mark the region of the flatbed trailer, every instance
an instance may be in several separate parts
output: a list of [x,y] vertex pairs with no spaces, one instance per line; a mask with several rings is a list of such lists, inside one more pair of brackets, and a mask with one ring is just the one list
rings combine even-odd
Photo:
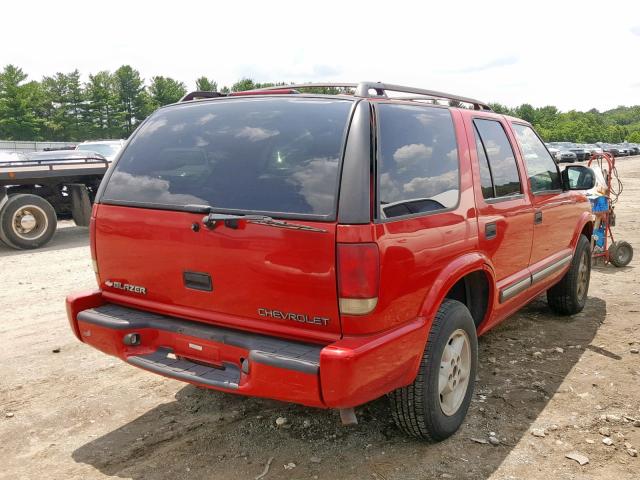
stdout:
[[72,218],[77,226],[88,226],[94,197],[100,182],[109,167],[110,162],[100,155],[89,152],[69,154],[69,152],[50,152],[46,156],[42,154],[6,162],[0,162],[0,240],[10,247],[18,249],[32,249],[40,247],[49,242],[55,233],[58,218]]

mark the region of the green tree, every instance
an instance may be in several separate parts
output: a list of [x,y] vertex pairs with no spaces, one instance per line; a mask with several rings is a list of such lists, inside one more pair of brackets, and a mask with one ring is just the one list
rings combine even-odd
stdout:
[[87,135],[85,119],[85,110],[87,106],[84,100],[84,92],[80,80],[80,74],[77,69],[67,75],[67,86],[68,90],[67,103],[68,110],[71,121],[70,136],[72,140],[80,140]]
[[216,81],[211,80],[204,76],[200,76],[196,81],[196,90],[201,91],[217,91],[218,86]]
[[86,113],[87,105],[84,99],[84,92],[80,82],[80,73],[76,70],[68,74],[58,72],[52,77],[44,77],[43,85],[50,102],[50,116],[48,124],[52,137],[58,140],[81,140],[87,136]]
[[108,71],[101,71],[94,75],[89,75],[89,81],[85,85],[85,96],[88,103],[87,114],[87,119],[89,126],[89,131],[92,138],[112,138],[119,137],[121,134],[118,123],[122,120],[118,114],[118,95],[116,89],[115,77]]
[[117,69],[114,75],[115,89],[117,97],[117,104],[118,114],[121,119],[121,128],[122,136],[127,136],[131,134],[136,126],[149,114],[152,109],[151,103],[148,95],[145,90],[143,80],[140,76],[139,72],[128,65],[124,65]]
[[162,106],[178,102],[186,93],[186,88],[184,84],[169,77],[156,76],[152,78],[151,83],[148,88],[149,95],[156,108]]
[[492,103],[489,103],[489,105],[493,111],[500,114],[511,115],[514,113],[506,106],[496,102]]
[[233,92],[245,91],[250,90],[257,88],[256,85],[252,79],[247,78],[243,78],[238,81],[232,85],[231,90]]
[[523,104],[516,108],[515,112],[515,116],[524,120],[530,123],[534,124],[536,119],[535,116],[535,111],[533,107],[529,104]]
[[21,69],[13,65],[7,65],[0,75],[0,138],[19,140],[30,140],[37,137],[39,129],[39,122],[30,107],[29,100],[29,88],[24,83],[27,76]]

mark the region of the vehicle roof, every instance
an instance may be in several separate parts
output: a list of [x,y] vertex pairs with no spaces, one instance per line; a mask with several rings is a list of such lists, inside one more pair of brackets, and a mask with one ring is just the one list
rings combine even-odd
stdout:
[[[206,101],[219,100],[231,97],[241,97],[245,98],[262,97],[276,94],[280,96],[285,95],[293,95],[298,96],[303,94],[302,90],[310,88],[335,89],[342,89],[342,92],[335,95],[312,95],[317,97],[371,99],[423,100],[431,100],[433,104],[437,101],[445,101],[469,104],[474,110],[493,111],[487,103],[471,98],[439,91],[400,85],[377,82],[341,83],[325,82],[323,83],[312,83],[281,85],[225,94],[220,92],[204,91],[196,91],[185,94],[178,103],[183,103],[206,100]],[[394,95],[386,95],[392,91]]]
[[[412,105],[420,105],[458,110],[471,116],[481,114],[484,116],[506,119],[508,121],[516,121],[531,126],[529,122],[519,118],[495,112],[491,110],[480,110],[437,103],[429,103],[432,99],[427,98],[381,97],[360,97],[348,94],[308,94],[304,93],[278,94],[270,94],[267,92],[261,93],[259,92],[253,95],[223,96],[211,98],[196,99],[167,105],[159,108],[158,111],[208,103],[212,102],[259,99],[270,98],[282,98],[305,99],[312,98],[332,100],[339,99],[349,101],[370,101],[373,103],[392,103]],[[439,101],[446,101],[446,99],[439,99]]]
[[69,160],[93,158],[102,160],[106,160],[103,156],[97,153],[88,151],[79,151],[73,150],[69,151],[67,150],[54,151],[32,152],[25,154],[26,158],[29,160]]
[[4,150],[0,150],[0,162],[12,162],[17,160],[21,160],[26,158],[24,153],[22,152],[10,151]]
[[120,144],[124,142],[124,140],[120,139],[109,139],[107,140],[98,140],[84,141],[78,144],[77,146],[81,145],[102,144]]

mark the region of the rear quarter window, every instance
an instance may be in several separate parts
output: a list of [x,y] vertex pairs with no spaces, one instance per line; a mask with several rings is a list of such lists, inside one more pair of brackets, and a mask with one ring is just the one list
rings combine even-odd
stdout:
[[378,139],[378,200],[381,218],[391,218],[433,212],[456,207],[459,197],[459,165],[457,145],[453,123],[450,112],[443,108],[382,103],[376,107],[379,126]]
[[335,215],[338,181],[345,134],[353,101],[349,100],[287,97],[283,98],[266,97],[257,99],[230,99],[181,105],[160,110],[145,123],[118,160],[105,188],[101,202],[167,208],[194,204],[209,205],[220,211],[263,212],[271,214],[281,213],[325,218]]

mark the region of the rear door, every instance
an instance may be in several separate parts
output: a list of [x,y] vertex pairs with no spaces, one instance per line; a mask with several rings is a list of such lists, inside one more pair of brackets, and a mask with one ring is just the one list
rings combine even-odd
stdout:
[[526,168],[533,206],[535,210],[534,215],[533,243],[530,260],[531,270],[535,271],[549,263],[563,260],[571,251],[571,244],[574,234],[577,206],[572,196],[563,191],[559,169],[557,165],[534,130],[529,125],[515,122],[512,125]]
[[[141,128],[120,157],[100,194],[95,236],[100,285],[111,300],[182,317],[295,338],[328,341],[340,335],[335,266],[336,209],[343,148],[354,101],[284,96],[276,97],[224,99],[176,106],[156,112]],[[202,220],[208,207],[217,213],[267,215],[279,221],[219,222],[208,227]]]
[[476,189],[475,193],[478,216],[480,247],[492,261],[498,285],[500,303],[504,303],[529,287],[530,277],[528,269],[533,233],[533,208],[527,195],[525,195],[513,146],[505,130],[505,125],[494,117],[475,117],[468,123],[468,130],[472,135],[469,142],[476,157],[474,164],[474,173]]

